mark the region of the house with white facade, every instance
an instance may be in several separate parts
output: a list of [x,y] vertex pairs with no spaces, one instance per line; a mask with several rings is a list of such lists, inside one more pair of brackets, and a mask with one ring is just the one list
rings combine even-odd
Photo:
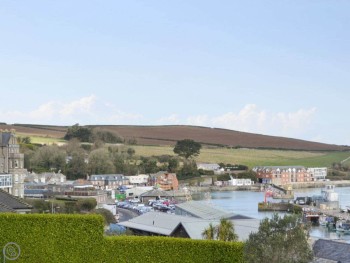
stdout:
[[149,179],[149,175],[143,174],[138,174],[140,175],[127,176],[125,177],[129,179],[129,183],[130,185],[145,186],[148,184]]
[[200,169],[211,171],[215,171],[220,169],[220,166],[218,164],[214,163],[197,163],[197,168]]
[[327,168],[325,167],[317,167],[313,168],[308,168],[307,170],[314,182],[315,181],[322,181],[326,179],[327,173]]

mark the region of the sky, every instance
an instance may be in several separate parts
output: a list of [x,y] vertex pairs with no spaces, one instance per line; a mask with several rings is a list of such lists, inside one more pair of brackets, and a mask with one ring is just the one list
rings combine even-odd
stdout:
[[83,0],[37,1],[1,0],[0,5],[0,89],[1,93],[0,120],[9,124],[24,123],[57,125],[90,124],[131,125],[192,125],[221,128],[261,134],[281,136],[341,145],[350,145],[350,123],[349,119],[350,81],[350,0],[236,1],[232,0],[212,1],[201,0],[153,1]]

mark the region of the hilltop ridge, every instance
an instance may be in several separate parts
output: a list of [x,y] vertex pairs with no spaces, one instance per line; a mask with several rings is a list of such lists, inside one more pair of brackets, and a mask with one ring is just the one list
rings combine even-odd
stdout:
[[[203,144],[217,146],[244,148],[277,149],[302,150],[313,151],[345,151],[350,150],[349,146],[336,145],[291,138],[250,133],[238,131],[219,128],[213,128],[197,126],[177,125],[151,126],[121,125],[88,125],[89,127],[98,128],[116,133],[126,141],[134,138],[138,144],[147,145],[174,145],[178,140],[187,139],[192,139]],[[63,138],[67,130],[68,126],[41,125],[29,124],[15,124],[11,125],[5,124],[1,124],[0,129],[14,129],[19,133],[23,134],[55,138]]]

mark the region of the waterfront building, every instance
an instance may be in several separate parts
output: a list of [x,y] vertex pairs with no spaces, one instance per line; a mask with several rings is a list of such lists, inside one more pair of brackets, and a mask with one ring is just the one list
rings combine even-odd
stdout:
[[175,173],[171,173],[162,171],[159,172],[151,175],[149,179],[149,185],[155,186],[162,189],[163,190],[167,191],[168,190],[178,190],[178,185],[179,185],[177,177]]
[[322,181],[326,179],[327,173],[327,168],[325,167],[317,167],[313,168],[308,168],[307,170],[314,182],[315,181]]
[[314,180],[311,176],[307,169],[303,166],[259,166],[253,168],[253,171],[256,172],[259,183],[271,184],[280,185],[285,185],[296,182],[310,182]]

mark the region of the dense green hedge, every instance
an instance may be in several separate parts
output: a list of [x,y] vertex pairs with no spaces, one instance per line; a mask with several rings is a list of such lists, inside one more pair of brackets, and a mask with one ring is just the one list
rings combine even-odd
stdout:
[[15,262],[37,263],[46,262],[85,262],[144,262],[183,262],[243,262],[243,243],[237,242],[227,242],[160,237],[139,237],[133,236],[103,237],[103,218],[98,215],[47,215],[33,214],[29,215],[5,214],[0,214],[0,252],[7,242],[16,242],[21,247],[21,255]]
[[20,214],[0,214],[0,246],[1,250],[7,242],[15,242],[21,247],[21,256],[14,262],[34,262],[38,263],[45,262],[99,262],[98,250],[103,240],[103,218],[98,215],[85,216],[83,215],[62,215],[40,214],[18,215]]
[[234,262],[243,262],[243,243],[239,242],[231,242],[200,240],[194,240],[182,238],[156,237],[121,236],[119,237],[106,237],[104,249],[106,262],[129,262],[143,262],[166,263],[164,262],[174,263],[178,262],[185,263],[196,262],[200,263],[207,262],[205,263],[213,262],[217,263]]

